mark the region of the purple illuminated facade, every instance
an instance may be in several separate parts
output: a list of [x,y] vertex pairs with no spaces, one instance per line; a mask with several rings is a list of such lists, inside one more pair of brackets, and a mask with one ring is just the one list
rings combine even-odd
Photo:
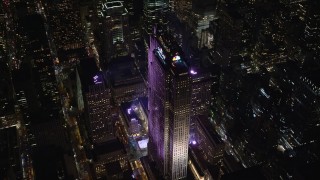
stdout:
[[[149,113],[148,121],[149,135],[149,141],[148,146],[149,154],[153,160],[157,163],[158,168],[165,179],[181,179],[187,177],[188,150],[189,140],[190,114],[191,104],[190,106],[191,96],[191,79],[188,67],[183,60],[183,56],[177,56],[177,53],[171,54],[169,52],[165,51],[163,47],[168,47],[168,44],[160,44],[157,37],[151,36],[150,41],[150,46],[148,54],[148,77],[149,87],[148,91],[149,101],[148,105]],[[165,43],[165,39],[162,38],[162,43]],[[171,48],[170,52],[175,52]]]

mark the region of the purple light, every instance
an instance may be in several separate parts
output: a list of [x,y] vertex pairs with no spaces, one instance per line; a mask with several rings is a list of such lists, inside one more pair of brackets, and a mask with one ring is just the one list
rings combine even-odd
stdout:
[[127,113],[130,114],[131,114],[131,110],[132,110],[130,107],[128,110],[127,108]]
[[190,72],[192,75],[196,75],[198,73],[196,71],[192,70],[190,70]]
[[136,111],[137,109],[138,111],[138,107],[136,106],[131,107]]
[[102,82],[102,77],[97,75],[96,74],[93,78],[94,83],[97,84],[101,84]]
[[196,145],[197,143],[194,139],[192,142],[193,145]]

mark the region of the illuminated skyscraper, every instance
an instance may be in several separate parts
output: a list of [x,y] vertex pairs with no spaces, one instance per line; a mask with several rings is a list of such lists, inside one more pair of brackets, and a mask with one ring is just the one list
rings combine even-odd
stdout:
[[148,145],[150,158],[157,162],[156,163],[161,173],[165,179],[178,179],[185,178],[187,175],[188,150],[190,122],[191,80],[188,67],[184,60],[183,54],[179,47],[175,44],[169,36],[156,36],[152,35],[150,39],[150,46],[148,54],[148,63],[149,101],[148,105],[149,113],[149,121],[148,125],[149,129],[149,143]]
[[149,35],[152,31],[152,29],[154,25],[160,23],[164,23],[164,16],[166,12],[168,12],[169,7],[168,4],[168,0],[144,0],[144,21],[145,25],[144,26],[145,30]]
[[52,41],[51,48],[57,51],[60,63],[70,63],[77,62],[82,55],[81,51],[75,54],[75,50],[79,50],[85,48],[85,43],[82,37],[82,29],[80,21],[80,13],[78,8],[73,0],[61,0],[57,1],[44,1],[43,4],[45,4],[47,19],[48,27],[52,36]]
[[122,1],[108,1],[102,4],[102,15],[104,19],[103,21],[105,30],[106,38],[106,50],[108,62],[111,58],[119,56],[124,56],[128,54],[129,48],[128,43],[129,39],[128,37],[129,33],[128,20],[128,11],[123,5]]
[[93,143],[98,143],[96,144],[102,143],[114,138],[113,127],[113,125],[110,114],[110,110],[111,106],[110,101],[111,94],[110,89],[106,88],[106,86],[104,82],[104,79],[102,74],[98,74],[93,77],[93,79],[94,85],[90,86],[89,87],[89,91],[86,95],[88,104],[89,113],[89,117],[91,132],[91,136]]
[[106,78],[102,72],[98,70],[94,59],[90,58],[88,59],[84,59],[80,61],[80,68],[78,69],[81,80],[81,85],[85,93],[84,96],[84,103],[87,113],[88,119],[87,124],[89,131],[89,136],[93,144],[101,144],[115,138],[114,134],[113,123],[111,116],[111,107],[112,109],[111,100],[111,92],[106,80]]
[[187,25],[196,36],[197,40],[196,43],[197,41],[196,47],[201,48],[205,46],[211,48],[210,42],[212,41],[213,36],[209,31],[209,23],[215,19],[215,11],[216,1],[214,0],[175,0],[174,3],[174,10],[179,20]]

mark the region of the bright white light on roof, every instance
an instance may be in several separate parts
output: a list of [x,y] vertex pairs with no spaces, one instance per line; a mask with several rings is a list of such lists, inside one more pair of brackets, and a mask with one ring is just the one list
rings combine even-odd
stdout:
[[128,110],[127,108],[127,113],[130,114],[131,114],[131,110],[132,110],[130,107]]
[[160,55],[160,58],[164,60],[166,57],[163,52],[162,48],[158,47],[157,48],[158,52],[157,50],[159,57]]
[[198,73],[196,71],[192,70],[190,70],[190,72],[192,75],[196,75]]
[[145,139],[138,141],[138,144],[140,149],[144,149],[147,148],[148,140],[150,139]]
[[181,57],[177,55],[175,56],[174,56],[172,60],[175,61],[181,60]]
[[260,88],[260,92],[267,98],[269,99],[270,97],[271,96],[267,94],[263,88]]
[[132,107],[135,111],[139,109],[138,108],[137,106],[132,106]]

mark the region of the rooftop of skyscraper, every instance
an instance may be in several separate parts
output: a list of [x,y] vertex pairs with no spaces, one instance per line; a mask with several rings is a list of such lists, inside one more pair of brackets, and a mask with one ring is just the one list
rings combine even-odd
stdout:
[[93,152],[96,157],[102,156],[104,155],[118,151],[122,151],[124,155],[126,152],[124,145],[117,139],[115,139],[106,142],[102,144],[100,144],[95,147]]
[[104,16],[109,17],[113,13],[117,13],[119,15],[123,15],[129,12],[127,10],[123,5],[123,1],[114,1],[108,2],[108,1],[102,4],[102,12]]
[[114,59],[109,63],[108,68],[108,75],[110,79],[110,81],[113,87],[118,86],[133,84],[135,83],[142,82],[143,80],[136,65],[135,64],[134,59],[128,56],[123,56],[125,57],[119,57]]
[[81,60],[80,61],[80,65],[78,68],[81,81],[83,89],[84,89],[86,93],[89,89],[89,86],[95,85],[98,79],[99,79],[99,82],[104,81],[104,78],[102,81],[101,78],[95,78],[98,74],[99,76],[100,77],[102,76],[102,72],[100,72],[97,66],[94,58],[86,58]]
[[175,75],[179,75],[188,73],[189,69],[188,65],[184,58],[184,54],[181,47],[178,44],[174,39],[174,37],[167,31],[162,27],[158,27],[156,31],[156,35],[154,35],[155,40],[156,39],[157,43],[159,46],[154,49],[153,52],[158,59],[159,59],[161,63],[165,68],[169,68]]

